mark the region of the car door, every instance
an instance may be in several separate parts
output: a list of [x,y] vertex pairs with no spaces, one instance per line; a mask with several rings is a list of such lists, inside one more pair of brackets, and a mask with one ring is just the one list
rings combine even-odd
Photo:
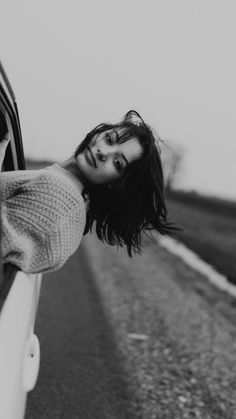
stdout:
[[[3,270],[0,262],[0,383],[0,412],[1,419],[22,419],[24,416],[27,398],[27,393],[34,388],[38,375],[40,359],[40,350],[38,338],[34,333],[34,327],[40,293],[41,279],[41,275],[26,274],[17,270],[17,268],[11,265],[4,266]],[[15,96],[3,66],[0,61],[0,141],[6,131],[10,132],[11,141],[8,146],[2,168],[3,171],[15,170],[25,170],[25,162],[19,117]],[[1,224],[0,226],[0,237],[1,235]]]

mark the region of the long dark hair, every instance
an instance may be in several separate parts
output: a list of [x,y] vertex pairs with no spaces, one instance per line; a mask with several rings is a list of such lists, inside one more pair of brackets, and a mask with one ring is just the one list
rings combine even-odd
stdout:
[[106,242],[111,245],[126,246],[129,256],[132,256],[132,251],[136,253],[140,253],[142,249],[142,233],[154,229],[163,234],[170,233],[174,228],[167,220],[167,210],[165,200],[164,183],[164,179],[159,147],[159,139],[136,111],[130,110],[125,116],[121,122],[117,124],[101,124],[95,127],[92,131],[88,133],[84,140],[78,147],[75,152],[75,156],[82,152],[90,143],[94,136],[108,130],[122,128],[119,141],[121,143],[133,138],[137,138],[143,148],[143,152],[141,157],[130,164],[127,168],[124,174],[115,184],[112,188],[107,185],[97,185],[86,183],[84,193],[89,196],[89,208],[87,214],[87,220],[84,234],[92,230],[94,222],[96,226],[96,233],[99,239]]

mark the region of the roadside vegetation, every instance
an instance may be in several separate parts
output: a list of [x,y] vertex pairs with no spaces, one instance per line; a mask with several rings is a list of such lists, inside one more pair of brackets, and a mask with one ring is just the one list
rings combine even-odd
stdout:
[[169,191],[168,196],[168,207],[170,220],[183,230],[176,233],[176,238],[182,242],[199,255],[203,259],[212,265],[216,270],[225,275],[230,282],[236,285],[236,202],[202,196],[195,193],[190,193]]
[[54,164],[54,162],[50,160],[38,160],[26,157],[25,164],[26,162],[26,169],[29,170],[35,170],[42,169],[53,164]]

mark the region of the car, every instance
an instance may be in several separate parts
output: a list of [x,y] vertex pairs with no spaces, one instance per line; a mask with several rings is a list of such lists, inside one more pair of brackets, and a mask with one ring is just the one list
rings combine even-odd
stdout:
[[[40,348],[39,341],[34,331],[40,293],[41,282],[42,278],[41,274],[34,275],[22,272],[12,265],[8,264],[3,266],[3,268],[1,263],[0,276],[0,395],[0,405],[1,419],[22,419],[24,418],[28,392],[32,390],[36,383],[38,375],[40,363]],[[25,160],[18,109],[14,93],[6,73],[3,66],[0,61],[0,141],[7,130],[9,131],[11,140],[7,148],[5,158],[2,167],[2,171],[17,170],[25,170]]]

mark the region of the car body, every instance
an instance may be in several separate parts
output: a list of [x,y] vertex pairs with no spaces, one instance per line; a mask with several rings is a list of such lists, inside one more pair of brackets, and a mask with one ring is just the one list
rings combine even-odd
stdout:
[[[38,339],[34,332],[34,328],[37,311],[40,292],[41,280],[41,274],[26,274],[17,270],[17,268],[11,265],[7,265],[0,271],[0,405],[1,419],[20,419],[24,418],[27,397],[27,393],[34,388],[38,376],[40,361],[40,348]],[[25,170],[25,163],[19,116],[15,96],[3,67],[0,62],[0,101],[1,131],[5,126],[10,133],[11,140],[8,146],[2,169],[6,171],[13,170]]]

